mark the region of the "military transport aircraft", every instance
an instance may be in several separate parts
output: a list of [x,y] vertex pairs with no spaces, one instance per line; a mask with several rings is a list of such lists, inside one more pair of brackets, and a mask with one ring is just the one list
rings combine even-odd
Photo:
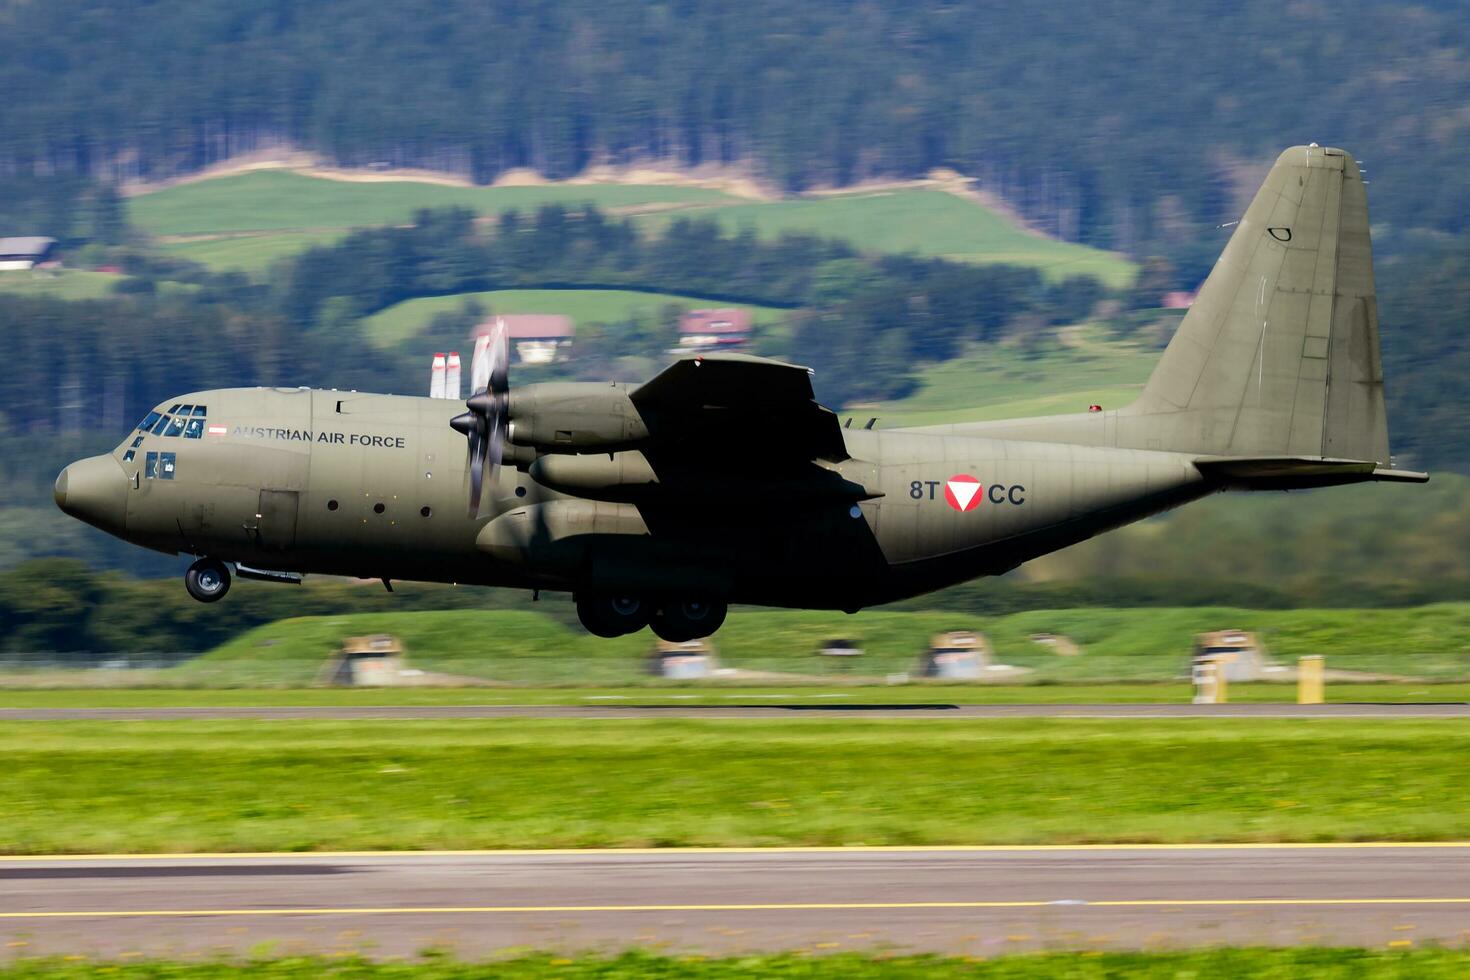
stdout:
[[571,591],[584,627],[605,638],[642,629],[674,642],[712,634],[732,602],[854,611],[989,574],[1217,491],[1313,488],[1366,481],[1425,482],[1427,474],[1396,470],[1389,455],[1366,197],[1359,167],[1344,150],[1313,145],[1287,149],[1273,166],[1140,396],[1128,407],[1060,416],[889,430],[850,429],[815,401],[808,369],[758,357],[714,354],[681,358],[645,384],[548,383],[510,389],[504,331],[476,343],[470,399],[410,397],[308,389],[230,389],[183,394],[156,407],[113,453],[72,462],[57,478],[54,499],[70,515],[146,548],[198,556],[184,578],[190,595],[207,603],[226,595],[232,575],[298,582],[303,572],[428,581]]

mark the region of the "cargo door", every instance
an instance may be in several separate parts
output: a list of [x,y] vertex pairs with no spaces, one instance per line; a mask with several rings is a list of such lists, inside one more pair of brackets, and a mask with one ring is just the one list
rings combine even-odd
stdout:
[[257,517],[257,535],[260,548],[271,551],[285,551],[295,546],[300,492],[293,490],[262,489],[260,493]]

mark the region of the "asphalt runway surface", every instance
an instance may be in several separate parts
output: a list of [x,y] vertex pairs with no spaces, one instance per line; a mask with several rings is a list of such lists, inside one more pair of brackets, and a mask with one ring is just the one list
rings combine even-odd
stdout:
[[1179,703],[1062,704],[866,704],[847,702],[814,702],[777,704],[694,705],[671,702],[665,705],[600,703],[593,705],[525,705],[503,704],[463,705],[215,706],[136,708],[0,708],[0,720],[44,720],[299,719],[322,720],[384,719],[417,720],[523,718],[600,719],[655,718],[718,719],[726,718],[775,719],[806,717],[976,719],[997,718],[1470,718],[1470,703],[1335,703],[1316,705],[1281,703],[1250,703],[1210,705]]
[[712,850],[381,853],[0,858],[0,924],[9,954],[178,955],[268,949],[275,953],[355,951],[378,956],[411,956],[435,946],[471,957],[517,948],[612,951],[632,946],[715,953],[766,950],[892,949],[980,955],[1039,948],[1097,949],[1221,944],[1462,944],[1470,940],[1470,843],[1439,845],[1282,845]]

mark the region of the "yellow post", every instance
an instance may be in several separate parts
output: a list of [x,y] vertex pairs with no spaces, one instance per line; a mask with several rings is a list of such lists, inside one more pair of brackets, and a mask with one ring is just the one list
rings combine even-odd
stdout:
[[1228,688],[1226,672],[1226,662],[1221,659],[1214,660],[1215,668],[1215,676],[1216,698],[1215,703],[1223,704],[1228,702]]
[[1319,655],[1309,655],[1298,658],[1298,695],[1297,700],[1299,704],[1320,704],[1324,702],[1324,658]]

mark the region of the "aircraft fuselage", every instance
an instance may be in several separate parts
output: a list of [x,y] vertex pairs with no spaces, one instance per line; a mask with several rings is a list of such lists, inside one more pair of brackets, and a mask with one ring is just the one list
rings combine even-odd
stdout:
[[111,455],[78,462],[58,484],[58,504],[113,535],[159,551],[188,553],[267,570],[573,591],[593,590],[675,595],[693,590],[735,602],[783,606],[857,609],[1006,570],[1020,562],[1212,491],[1187,455],[904,431],[843,430],[851,460],[821,465],[852,490],[848,495],[817,496],[762,477],[758,460],[732,460],[728,481],[704,479],[690,491],[669,487],[654,501],[591,500],[545,487],[523,468],[501,467],[478,517],[467,516],[465,442],[449,425],[461,401],[322,390],[256,388],[195,392],[158,407],[161,418],[189,408],[188,423],[132,433]]

